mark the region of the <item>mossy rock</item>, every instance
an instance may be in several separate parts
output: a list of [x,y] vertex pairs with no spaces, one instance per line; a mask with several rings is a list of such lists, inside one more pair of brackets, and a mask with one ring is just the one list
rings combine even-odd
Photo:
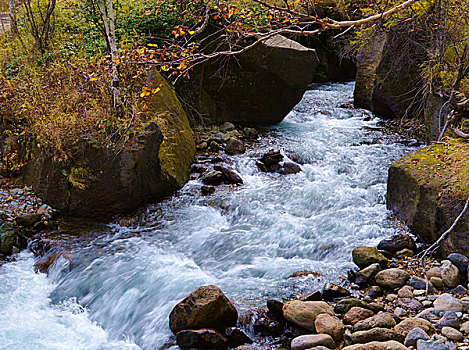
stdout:
[[380,264],[383,267],[387,265],[388,259],[381,253],[380,253],[376,247],[369,247],[364,246],[360,247],[353,248],[352,254],[354,263],[360,268],[362,269],[376,263]]
[[110,149],[93,145],[83,141],[80,149],[68,163],[57,162],[54,157],[42,149],[35,149],[25,169],[24,176],[26,181],[45,202],[64,213],[72,216],[107,220],[116,214],[130,212],[147,203],[157,201],[168,197],[185,184],[189,177],[190,167],[195,151],[193,136],[187,116],[172,88],[157,72],[153,70],[149,78],[153,85],[160,87],[160,91],[149,98],[146,102],[147,108],[145,117],[146,125],[142,125],[128,142],[117,149]]
[[[394,212],[397,217],[408,225],[415,234],[428,243],[433,243],[449,228],[462,209],[469,194],[469,143],[459,139],[446,138],[441,142],[430,145],[405,156],[394,163],[389,170],[387,198],[387,207]],[[454,252],[469,254],[469,220],[466,214],[451,233],[441,244],[441,251],[444,255]]]

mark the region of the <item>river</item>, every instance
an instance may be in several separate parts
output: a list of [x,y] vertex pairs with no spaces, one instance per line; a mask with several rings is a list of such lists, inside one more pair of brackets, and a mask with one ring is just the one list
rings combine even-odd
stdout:
[[[314,85],[283,122],[272,127],[270,132],[260,140],[259,146],[243,155],[232,157],[232,166],[242,177],[245,185],[235,188],[223,188],[206,198],[198,194],[201,183],[196,180],[190,181],[177,196],[160,204],[149,206],[137,225],[123,228],[114,223],[72,253],[73,269],[68,268],[66,260],[59,260],[48,277],[33,272],[34,257],[28,252],[21,253],[16,261],[0,267],[0,349],[152,349],[171,348],[174,341],[168,326],[168,315],[175,304],[201,285],[212,284],[219,286],[241,311],[253,306],[262,306],[269,297],[286,298],[321,288],[325,281],[336,281],[352,267],[351,250],[357,245],[375,245],[384,237],[392,235],[397,228],[385,206],[387,170],[391,163],[414,149],[399,142],[399,136],[388,135],[379,130],[379,120],[366,111],[339,107],[353,100],[354,83]],[[303,173],[285,176],[260,172],[254,163],[259,154],[273,148],[295,153],[301,160]],[[322,275],[289,279],[285,278],[298,270],[311,270]]]

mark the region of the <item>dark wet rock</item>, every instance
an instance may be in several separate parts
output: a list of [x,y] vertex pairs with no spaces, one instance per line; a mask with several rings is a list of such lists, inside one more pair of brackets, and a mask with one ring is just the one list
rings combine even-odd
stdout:
[[335,343],[331,336],[324,334],[315,334],[313,335],[304,335],[293,339],[291,343],[291,350],[304,350],[313,348],[317,346],[325,346],[330,349],[335,349]]
[[267,152],[257,161],[256,165],[257,164],[261,171],[268,172],[273,172],[277,171],[281,169],[281,167],[279,163],[283,160],[284,156],[277,150],[271,150]]
[[469,258],[466,256],[461,254],[455,253],[451,253],[453,254],[449,254],[447,258],[451,263],[457,267],[461,274],[463,274],[467,272],[469,263]]
[[235,130],[235,125],[229,122],[225,122],[221,127],[221,130],[225,132]]
[[392,314],[385,312],[380,312],[376,315],[371,317],[364,320],[358,322],[354,325],[353,330],[354,332],[359,331],[367,330],[378,327],[381,328],[392,328],[397,325]]
[[346,289],[342,287],[332,283],[326,283],[322,291],[322,295],[323,299],[328,301],[332,301],[333,299],[346,297],[350,295],[350,292]]
[[0,253],[7,256],[11,254],[16,242],[16,238],[17,234],[13,224],[9,223],[5,223],[0,226]]
[[467,294],[467,289],[461,285],[458,285],[458,286],[450,290],[450,293],[454,295],[463,295]]
[[209,146],[211,151],[217,151],[221,149],[220,142],[216,140],[211,140]]
[[250,344],[254,342],[247,336],[245,332],[238,328],[234,327],[230,327],[225,329],[225,335],[228,341],[228,345],[231,347],[236,347],[245,344]]
[[223,183],[228,184],[243,184],[243,181],[241,177],[234,171],[226,167],[220,165],[216,165],[214,168],[222,173],[222,179]]
[[235,326],[237,321],[237,311],[228,299],[218,287],[212,285],[201,287],[175,306],[169,317],[169,323],[171,331],[175,334],[182,330],[189,329],[211,328],[223,330],[227,327]]
[[227,349],[227,338],[223,334],[218,331],[214,329],[199,329],[197,330],[183,330],[179,332],[176,337],[178,345],[183,349],[189,349],[193,348],[204,349]]
[[31,227],[42,219],[42,215],[40,214],[31,214],[27,215],[21,216],[15,218],[16,223],[20,226],[29,227]]
[[244,135],[247,139],[254,140],[258,139],[259,138],[259,134],[257,130],[253,128],[245,128],[244,131]]
[[383,289],[378,286],[370,286],[370,287],[364,290],[364,295],[370,298],[375,299],[379,297],[383,296]]
[[256,308],[247,311],[240,315],[239,319],[240,323],[243,327],[252,327],[254,333],[259,334],[265,336],[271,336],[276,337],[282,334],[283,330],[283,322],[280,322],[272,317],[268,311],[264,309]]
[[362,344],[367,343],[374,341],[378,341],[380,342],[392,340],[401,342],[405,339],[401,334],[394,330],[385,328],[375,328],[367,330],[355,332],[351,336],[351,341],[353,345],[358,343]]
[[228,140],[225,148],[225,152],[230,155],[234,155],[241,154],[245,153],[246,149],[244,143],[238,139],[233,137],[229,139]]
[[428,341],[422,340],[418,340],[417,343],[417,350],[449,350],[447,346],[441,342],[429,340]]
[[425,331],[428,335],[429,334],[435,333],[436,329],[435,328],[429,321],[422,318],[419,318],[414,317],[410,318],[407,318],[400,322],[394,329],[400,334],[404,337],[406,337],[411,330],[418,327]]
[[193,173],[197,173],[201,174],[207,171],[207,167],[203,165],[199,164],[194,164],[191,166],[191,170]]
[[[427,281],[424,279],[414,276],[413,275],[407,284],[415,289],[420,290],[426,290],[427,286]],[[435,287],[429,282],[428,283],[428,289],[429,293],[437,293],[437,291]]]
[[279,321],[283,321],[285,320],[283,316],[283,302],[278,301],[273,299],[269,299],[268,301],[267,299],[267,307],[269,312],[275,320]]
[[300,299],[303,301],[320,301],[323,299],[322,294],[320,291],[316,291],[312,293],[305,296]]
[[359,285],[364,285],[369,282],[374,278],[377,273],[381,271],[381,267],[378,263],[374,263],[367,267],[366,267],[358,272],[357,272],[355,280],[355,283]]
[[395,305],[404,309],[409,310],[413,312],[418,312],[418,311],[423,309],[423,307],[422,303],[415,299],[407,298],[399,298],[395,303]]
[[375,277],[376,282],[380,287],[385,288],[393,289],[402,287],[410,278],[409,273],[404,270],[396,268],[392,268],[390,269],[384,270],[378,273]]
[[408,333],[408,334],[404,342],[404,345],[408,347],[413,346],[415,347],[419,339],[426,340],[430,340],[430,338],[424,330],[418,327],[413,329]]
[[442,329],[444,327],[449,327],[458,328],[459,330],[460,324],[460,320],[455,311],[446,311],[436,325],[438,329]]
[[316,317],[315,324],[316,332],[323,334],[328,334],[333,338],[335,342],[340,342],[343,337],[345,332],[345,328],[342,322],[337,317],[326,314],[321,314]]
[[201,181],[206,185],[216,186],[220,185],[223,181],[223,173],[220,171],[209,171],[202,176]]
[[348,299],[343,299],[339,301],[336,305],[334,309],[335,312],[339,314],[344,314],[346,313],[354,307],[358,307],[368,309],[372,311],[374,311],[372,306],[368,303],[362,300],[354,298],[346,298]]
[[315,331],[315,327],[314,322],[317,316],[324,313],[334,316],[333,310],[326,302],[320,301],[289,301],[284,304],[283,309],[283,314],[286,319],[291,322],[295,324],[311,331]]
[[281,169],[279,172],[280,174],[285,175],[295,174],[301,172],[302,170],[300,166],[298,164],[290,162],[285,162],[281,168]]
[[202,185],[201,191],[203,195],[208,195],[213,194],[216,190],[217,189],[213,186],[208,185],[204,185],[203,187]]
[[67,259],[71,264],[71,258],[69,254],[65,252],[61,251],[57,251],[59,252],[53,252],[43,257],[36,262],[34,266],[36,271],[37,271],[48,274],[49,272],[50,267],[54,265],[60,258],[62,258]]
[[383,240],[378,244],[377,249],[387,251],[393,255],[399,251],[404,249],[408,249],[415,252],[416,250],[416,245],[414,239],[410,235],[406,234],[399,234]]

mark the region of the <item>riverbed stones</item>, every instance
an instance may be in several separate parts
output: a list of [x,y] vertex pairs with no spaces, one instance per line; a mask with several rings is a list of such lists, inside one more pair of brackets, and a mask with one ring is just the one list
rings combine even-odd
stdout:
[[426,276],[430,279],[432,277],[436,277],[441,278],[441,267],[437,266],[434,266],[427,271]]
[[410,286],[403,286],[403,287],[399,289],[398,293],[398,297],[401,298],[413,298],[414,296],[413,292]]
[[380,287],[384,288],[393,289],[402,287],[410,278],[409,273],[404,270],[396,268],[392,268],[390,269],[384,270],[378,273],[375,278],[376,282]]
[[415,317],[420,318],[422,318],[432,322],[435,322],[438,318],[438,312],[436,312],[434,308],[429,308],[424,310],[415,316]]
[[42,219],[42,215],[37,213],[32,213],[34,214],[29,214],[21,216],[15,218],[16,223],[20,226],[27,227],[31,227]]
[[392,328],[396,326],[396,322],[392,314],[385,312],[380,312],[376,315],[371,317],[364,320],[358,322],[354,325],[353,330],[354,332],[359,331],[367,330],[378,327],[381,328]]
[[332,283],[326,283],[322,291],[322,296],[324,300],[332,301],[332,300],[337,298],[346,297],[350,295],[350,292],[346,289],[342,287]]
[[429,280],[429,281],[435,288],[440,290],[444,288],[444,284],[442,279],[439,277],[431,277]]
[[419,339],[426,340],[430,340],[430,338],[426,332],[422,329],[418,327],[417,327],[409,331],[409,332],[404,342],[404,345],[408,347],[412,346],[415,347]]
[[399,251],[404,249],[408,249],[412,251],[416,251],[416,245],[414,239],[410,235],[406,234],[399,234],[385,239],[380,242],[377,247],[378,250],[384,250],[388,252],[393,255]]
[[453,265],[457,267],[461,274],[464,274],[468,271],[469,259],[467,256],[457,253],[450,253],[447,258]]
[[395,305],[404,309],[409,310],[413,312],[417,312],[422,309],[423,309],[423,306],[421,302],[415,299],[411,298],[399,298],[395,303]]
[[460,321],[458,316],[456,312],[452,310],[445,312],[441,318],[436,324],[437,328],[441,329],[445,327],[448,327],[459,328],[460,324]]
[[201,180],[205,185],[216,186],[220,185],[223,181],[223,173],[220,171],[210,171],[206,173],[201,177]]
[[366,319],[373,316],[374,315],[373,311],[370,310],[365,308],[359,307],[352,307],[344,316],[343,321],[344,323],[354,325],[358,322]]
[[458,300],[461,302],[461,303],[463,307],[463,312],[468,312],[469,310],[469,297],[464,297]]
[[408,350],[405,346],[396,341],[390,340],[392,341],[379,342],[375,341],[364,344],[360,344],[352,345],[345,347],[341,350]]
[[469,334],[469,321],[468,321],[464,323],[460,326],[460,331],[465,334]]
[[437,341],[427,340],[418,340],[417,343],[417,350],[449,350],[449,348],[443,343]]
[[406,337],[411,330],[418,327],[425,331],[427,334],[431,334],[435,332],[436,330],[434,326],[427,320],[426,319],[413,317],[414,318],[407,318],[402,321],[394,328],[398,333],[404,337]]
[[463,334],[459,331],[451,327],[443,327],[440,333],[448,339],[454,341],[460,341],[464,338]]
[[178,345],[183,349],[199,348],[200,349],[226,349],[227,338],[223,334],[216,330],[212,329],[200,329],[198,330],[183,330],[178,333],[176,337]]
[[372,307],[366,302],[362,300],[355,298],[347,298],[339,301],[334,308],[334,311],[339,314],[344,314],[354,307],[366,308],[371,310]]
[[169,317],[169,325],[172,332],[177,335],[181,330],[190,329],[198,329],[207,328],[222,329],[236,325],[238,315],[236,309],[228,299],[218,287],[212,285],[201,287],[175,306]]
[[449,311],[462,312],[463,308],[462,304],[459,300],[448,293],[445,293],[441,295],[434,301],[434,307],[436,312],[444,312]]
[[232,137],[228,139],[225,149],[225,152],[230,155],[236,155],[245,153],[246,149],[244,143],[240,140],[234,137]]
[[447,287],[452,288],[456,287],[459,283],[460,280],[459,275],[459,269],[448,260],[444,260],[442,261],[441,272],[441,277],[443,281],[443,282]]
[[404,336],[394,330],[385,328],[374,328],[368,330],[362,331],[358,331],[351,334],[350,339],[352,344],[362,343],[368,343],[374,341],[380,341],[378,342],[393,340],[400,342],[404,340]]
[[[415,289],[422,290],[426,290],[427,288],[427,281],[424,279],[414,276],[413,275],[407,284]],[[428,291],[431,293],[436,293],[437,291],[434,286],[430,283],[428,283]]]
[[264,172],[273,172],[277,171],[281,169],[280,163],[284,158],[284,157],[279,150],[272,149],[267,152],[259,159],[258,159],[256,163],[260,170]]
[[245,332],[240,329],[236,327],[229,327],[225,329],[224,335],[226,336],[228,345],[231,347],[236,347],[245,344],[250,344],[254,342],[247,336]]
[[381,265],[381,266],[385,266],[388,261],[388,259],[374,247],[367,247],[363,246],[359,247],[353,249],[352,253],[353,261],[358,267],[362,269],[372,264],[377,263]]
[[334,313],[332,309],[326,302],[322,301],[300,301],[296,300],[287,302],[283,306],[283,314],[286,319],[291,322],[297,325],[307,329],[311,331],[315,331],[315,321],[317,316],[324,313],[329,315],[334,316]]
[[380,265],[378,263],[374,263],[357,272],[355,279],[355,283],[359,285],[365,285],[365,284],[370,282],[381,269]]
[[302,350],[309,349],[313,348],[317,346],[324,346],[330,349],[335,349],[335,343],[333,339],[330,335],[324,334],[315,334],[313,335],[304,335],[294,338],[291,343],[291,350]]
[[0,253],[7,256],[11,254],[16,242],[16,232],[15,228],[12,223],[5,223],[0,226]]
[[241,177],[234,171],[224,166],[220,165],[217,165],[213,168],[217,171],[221,172],[222,174],[222,182],[229,185],[230,184],[243,184],[243,181]]
[[345,328],[342,322],[337,317],[326,314],[321,314],[316,317],[315,322],[315,327],[317,332],[321,334],[328,334],[333,338],[335,342],[339,342],[342,339],[345,332]]

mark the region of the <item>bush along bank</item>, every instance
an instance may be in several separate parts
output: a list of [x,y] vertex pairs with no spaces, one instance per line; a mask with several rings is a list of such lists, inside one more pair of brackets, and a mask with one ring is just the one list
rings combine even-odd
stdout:
[[326,283],[322,289],[289,301],[267,300],[265,307],[253,309],[239,314],[233,304],[217,286],[202,286],[175,306],[169,318],[169,325],[176,338],[178,345],[183,349],[224,349],[233,348],[239,350],[256,349],[260,346],[285,350],[325,349],[368,350],[390,350],[411,349],[424,350],[439,349],[443,350],[469,349],[469,330],[468,257],[457,253],[451,253],[446,261],[430,260],[423,266],[413,256],[421,250],[410,235],[400,234],[384,240],[376,247],[357,247],[352,251],[353,260],[359,268],[348,273],[348,281],[342,286]]

